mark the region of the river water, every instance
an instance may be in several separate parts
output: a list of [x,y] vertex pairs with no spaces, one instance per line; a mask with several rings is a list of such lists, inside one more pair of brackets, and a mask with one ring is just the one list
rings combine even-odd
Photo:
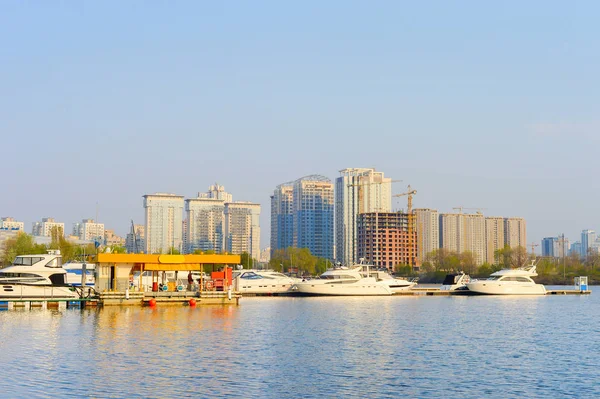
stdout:
[[587,296],[505,297],[460,297],[242,298],[240,306],[130,308],[108,307],[103,309],[6,311],[0,312],[0,358],[2,370],[0,397],[91,397],[98,398],[145,397],[331,398],[338,397],[377,398],[409,397],[414,398],[517,398],[600,397],[600,299],[600,293]]

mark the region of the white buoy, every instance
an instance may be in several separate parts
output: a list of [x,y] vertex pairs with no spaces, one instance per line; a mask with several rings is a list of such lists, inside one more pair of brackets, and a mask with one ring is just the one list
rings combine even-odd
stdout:
[[130,298],[129,293],[129,288],[126,288],[125,293],[125,299],[129,299]]

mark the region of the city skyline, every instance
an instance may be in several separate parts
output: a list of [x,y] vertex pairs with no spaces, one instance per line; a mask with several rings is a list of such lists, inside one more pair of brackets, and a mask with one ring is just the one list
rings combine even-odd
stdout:
[[[3,3],[0,15],[0,64],[6,95],[0,99],[0,128],[5,136],[3,161],[10,166],[3,179],[0,213],[24,221],[27,225],[49,215],[67,224],[92,217],[125,236],[132,221],[143,224],[144,212],[139,206],[143,192],[174,192],[189,198],[216,178],[237,196],[267,208],[273,187],[298,176],[320,174],[334,180],[343,167],[373,167],[417,190],[414,207],[446,211],[458,206],[487,208],[486,215],[515,215],[527,219],[529,241],[540,243],[542,238],[563,233],[575,242],[583,229],[599,229],[600,215],[594,205],[600,189],[593,183],[600,123],[596,114],[600,98],[596,85],[600,54],[595,20],[600,4],[585,2],[573,7],[544,2],[501,4],[342,3],[240,4],[182,2],[176,7],[166,3],[136,4],[110,2],[77,4]],[[269,212],[261,212],[261,226],[269,226]],[[404,199],[393,199],[392,208],[404,208]],[[268,243],[268,229],[263,228],[261,242]]]

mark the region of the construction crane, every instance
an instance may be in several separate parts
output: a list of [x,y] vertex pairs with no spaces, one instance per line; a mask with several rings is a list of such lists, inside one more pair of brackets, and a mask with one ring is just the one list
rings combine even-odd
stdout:
[[[416,240],[414,232],[415,231],[414,224],[414,217],[412,207],[412,200],[413,196],[418,192],[412,189],[410,185],[407,186],[408,191],[404,193],[392,195],[395,197],[408,196],[408,205],[407,209],[408,213],[408,230],[409,240]],[[412,250],[416,247],[414,245],[409,247],[409,259],[412,260],[412,264],[413,268],[416,264],[415,263],[416,253]]]
[[460,214],[464,213],[463,212],[463,209],[472,210],[477,210],[477,213],[483,213],[480,211],[488,209],[486,208],[472,208],[461,206],[457,206],[459,207],[453,207],[452,209],[456,210],[460,210]]
[[[378,184],[389,184],[398,182],[402,182],[402,180],[389,180],[391,181],[370,182],[365,182],[351,183],[347,184],[347,187],[358,187],[358,191],[359,202],[362,208],[364,207],[364,202],[359,199],[362,198],[362,194],[361,190],[362,186],[368,186]],[[363,213],[364,213],[364,209],[360,209],[359,210],[358,214]]]
[[409,215],[412,214],[412,198],[417,192],[417,191],[412,189],[410,185],[408,185],[408,191],[404,193],[392,195],[394,196],[391,197],[395,197],[408,196],[408,206],[407,210]]
[[530,245],[532,250],[532,254],[535,258],[535,253],[534,251],[535,247],[539,246],[540,245],[534,242],[533,241]]

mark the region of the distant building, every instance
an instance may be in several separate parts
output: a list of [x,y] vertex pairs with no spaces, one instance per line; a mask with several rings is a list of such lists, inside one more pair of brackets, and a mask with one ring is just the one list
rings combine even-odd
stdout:
[[104,224],[95,222],[95,220],[91,219],[83,219],[81,223],[74,223],[72,235],[77,237],[81,240],[95,242],[104,243],[104,235],[105,233]]
[[126,239],[115,234],[114,230],[110,229],[106,229],[105,231],[104,229],[104,245],[109,246],[115,245],[118,246],[124,246],[126,242]]
[[391,178],[385,178],[383,172],[378,172],[372,168],[349,168],[340,171],[340,176],[335,181],[335,238],[336,260],[350,266],[358,261],[357,252],[357,220],[359,214],[377,212],[391,212]]
[[267,248],[262,249],[260,253],[259,262],[264,263],[262,264],[267,264],[270,262],[271,256],[271,250],[268,246]]
[[271,226],[270,249],[272,252],[279,249],[285,249],[294,245],[293,208],[293,182],[288,182],[277,186],[271,198]]
[[125,242],[125,246],[128,253],[141,253],[145,251],[145,225],[133,225],[131,231],[127,234]]
[[438,250],[440,246],[439,214],[437,210],[423,208],[419,208],[413,210],[416,220],[415,228],[416,226],[417,252],[417,264],[421,266],[426,259],[427,254]]
[[359,259],[364,258],[367,263],[379,267],[383,267],[393,270],[394,266],[401,265],[409,265],[413,267],[417,267],[417,235],[416,231],[409,233],[408,225],[409,221],[408,214],[399,212],[373,212],[359,214],[357,221],[357,252]]
[[582,250],[582,246],[581,242],[577,241],[575,242],[573,242],[569,251],[569,255],[576,254],[580,257],[581,257]]
[[4,217],[0,219],[0,230],[19,231],[24,231],[24,223],[16,220],[14,218],[10,217]]
[[210,186],[208,191],[204,193],[198,192],[198,198],[211,199],[216,199],[221,200],[225,203],[233,202],[232,195],[225,191],[224,186],[218,185],[218,183],[214,183],[216,184]]
[[569,248],[569,240],[561,236],[556,237],[547,237],[542,239],[541,244],[541,252],[543,257],[548,257],[561,258],[568,254]]
[[211,250],[221,254],[224,250],[224,224],[225,218],[224,214],[225,208],[225,200],[216,198],[195,198],[185,200],[185,206],[187,226],[186,230],[187,242],[186,253],[192,253],[197,250],[204,251]]
[[504,218],[500,217],[485,217],[486,241],[486,257],[485,259],[488,264],[494,264],[498,263],[495,254],[497,250],[503,249],[505,245],[504,226]]
[[234,202],[225,204],[224,214],[225,222],[225,251],[232,254],[241,254],[245,252],[249,253],[253,259],[258,259],[260,255],[260,225],[259,221],[260,211],[260,205],[248,202]]
[[183,197],[178,195],[165,193],[158,193],[150,195],[144,195],[145,220],[146,248],[146,253],[150,254],[157,253],[168,253],[172,247],[182,252],[182,230],[183,226],[182,222],[184,202]]
[[459,253],[459,254],[467,251],[472,253],[476,264],[482,264],[486,259],[486,232],[485,219],[482,213],[472,214],[460,214],[440,214],[440,247]]
[[504,218],[504,228],[505,244],[512,248],[522,247],[527,248],[526,233],[526,224],[525,219],[514,217],[509,218]]
[[594,246],[596,239],[596,232],[593,230],[583,230],[581,234],[581,246],[580,253],[582,258],[587,257],[590,251]]
[[58,233],[60,236],[64,236],[64,223],[56,222],[55,218],[43,218],[41,222],[34,222],[32,230],[32,235],[34,236],[47,237],[51,237],[51,234],[54,228],[58,228]]
[[558,237],[547,237],[542,239],[541,246],[542,257],[556,257],[555,253],[555,249],[558,244],[559,240]]
[[333,260],[334,222],[334,186],[330,179],[317,175],[312,175],[295,180],[293,187],[293,246],[297,248],[308,248],[313,256]]

